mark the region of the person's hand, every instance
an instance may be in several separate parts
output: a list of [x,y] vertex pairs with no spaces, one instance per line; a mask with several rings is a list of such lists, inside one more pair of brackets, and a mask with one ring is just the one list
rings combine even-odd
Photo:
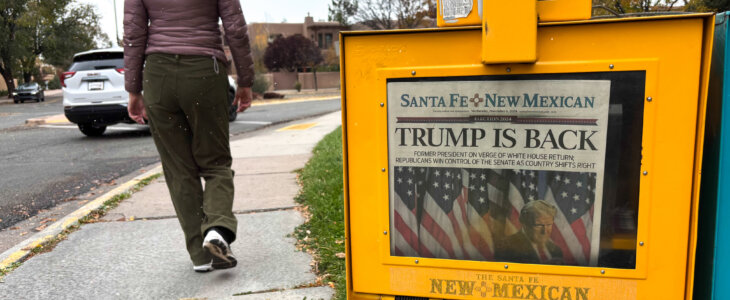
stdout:
[[251,106],[252,100],[252,91],[250,87],[238,87],[233,104],[237,107],[237,112],[243,112]]
[[143,101],[143,97],[141,93],[129,93],[128,113],[131,119],[140,124],[146,124],[145,121],[147,118],[147,116]]

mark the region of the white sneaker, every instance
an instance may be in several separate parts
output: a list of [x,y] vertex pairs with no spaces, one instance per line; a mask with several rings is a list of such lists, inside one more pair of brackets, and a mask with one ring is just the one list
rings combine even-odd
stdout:
[[228,244],[218,232],[214,229],[208,231],[204,239],[203,248],[209,252],[213,258],[212,263],[212,268],[217,269],[226,269],[234,267],[237,265],[237,260],[233,255]]
[[197,265],[193,267],[194,271],[196,272],[203,273],[208,272],[213,270],[212,263],[212,262],[209,263],[201,265]]

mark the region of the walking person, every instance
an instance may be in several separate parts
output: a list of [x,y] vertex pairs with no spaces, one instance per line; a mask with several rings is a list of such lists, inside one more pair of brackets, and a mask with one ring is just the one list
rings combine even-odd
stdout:
[[129,94],[128,112],[131,118],[142,125],[149,119],[150,130],[161,159],[164,175],[178,219],[184,233],[187,250],[193,263],[193,271],[202,272],[235,267],[237,263],[229,245],[236,239],[237,220],[232,212],[234,189],[232,163],[229,141],[227,59],[224,53],[218,22],[221,18],[238,76],[238,88],[234,102],[239,113],[251,106],[251,90],[254,74],[246,23],[238,0],[124,0],[124,40],[125,89]]

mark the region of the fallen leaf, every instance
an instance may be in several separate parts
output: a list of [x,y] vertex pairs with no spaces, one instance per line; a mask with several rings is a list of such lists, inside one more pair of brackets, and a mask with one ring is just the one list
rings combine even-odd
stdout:
[[19,234],[19,236],[23,236],[29,233],[27,232],[23,232]]
[[129,218],[129,221],[134,221],[135,219],[135,217],[133,216]]
[[340,253],[336,253],[335,255],[337,258],[344,259],[346,256],[346,254],[341,252]]
[[46,218],[44,219],[38,223],[43,224],[50,222],[54,222],[58,220],[54,218]]
[[0,219],[0,223],[1,222],[4,220]]
[[34,228],[34,230],[39,231],[41,231],[47,227],[47,224],[44,224],[38,227]]
[[17,230],[21,228],[16,226],[14,227],[8,228],[11,230]]
[[335,282],[328,282],[328,284],[331,288],[335,288],[334,283]]
[[90,190],[90,191],[94,191],[96,188],[95,187],[91,187]]
[[335,243],[337,244],[341,244],[345,241],[341,240],[336,240]]

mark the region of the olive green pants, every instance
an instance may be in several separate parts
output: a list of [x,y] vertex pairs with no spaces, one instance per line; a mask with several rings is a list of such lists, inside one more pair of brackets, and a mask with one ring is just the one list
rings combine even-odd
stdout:
[[[232,164],[229,141],[228,104],[228,81],[224,66],[218,67],[212,57],[163,54],[149,54],[146,59],[143,76],[144,102],[153,138],[161,159],[165,178],[177,216],[185,236],[187,249],[194,265],[209,263],[212,259],[202,248],[204,232],[213,227],[222,227],[229,230],[235,240],[237,221],[232,212],[234,190]],[[201,176],[205,182],[205,188],[201,182]]]

